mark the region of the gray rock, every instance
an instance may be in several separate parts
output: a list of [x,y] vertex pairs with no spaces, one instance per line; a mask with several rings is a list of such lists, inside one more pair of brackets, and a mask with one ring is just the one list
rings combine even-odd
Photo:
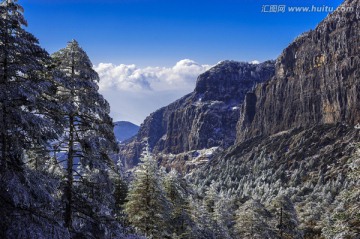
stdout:
[[249,94],[243,109],[244,113],[241,117],[238,126],[238,136],[237,143],[259,135],[269,135],[296,127],[308,127],[316,125],[340,122],[345,122],[353,125],[359,123],[360,119],[360,30],[359,1],[353,1],[347,0],[341,7],[354,7],[354,11],[349,12],[337,11],[330,15],[314,30],[302,35],[286,48],[276,63],[276,76],[271,80],[257,86],[254,94]]

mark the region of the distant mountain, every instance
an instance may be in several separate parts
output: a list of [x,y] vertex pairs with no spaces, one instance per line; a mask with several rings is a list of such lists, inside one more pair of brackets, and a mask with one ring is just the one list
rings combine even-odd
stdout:
[[139,126],[136,125],[130,122],[124,121],[114,122],[114,132],[115,136],[118,141],[122,142],[131,138],[137,134],[139,130]]

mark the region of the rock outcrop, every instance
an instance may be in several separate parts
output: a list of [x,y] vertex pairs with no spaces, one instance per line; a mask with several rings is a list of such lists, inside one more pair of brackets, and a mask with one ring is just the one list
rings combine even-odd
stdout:
[[243,107],[243,113],[238,125],[238,142],[260,135],[269,135],[296,127],[307,127],[316,125],[340,122],[346,122],[353,125],[360,122],[360,8],[358,0],[347,0],[333,13],[320,23],[316,29],[302,35],[286,48],[276,63],[276,75],[271,80],[259,85],[253,94],[249,94]]
[[269,61],[259,64],[254,64],[230,61],[223,61],[198,77],[195,91],[164,108],[163,108],[151,114],[144,122],[141,126],[138,134],[135,139],[125,145],[121,145],[120,156],[128,169],[137,164],[143,147],[142,143],[144,139],[147,139],[154,153],[173,154],[178,154],[190,151],[206,149],[217,147],[226,148],[230,146],[235,142],[236,136],[236,127],[240,114],[240,109],[246,94],[254,89],[255,85],[269,79],[274,75],[275,67],[273,61]]

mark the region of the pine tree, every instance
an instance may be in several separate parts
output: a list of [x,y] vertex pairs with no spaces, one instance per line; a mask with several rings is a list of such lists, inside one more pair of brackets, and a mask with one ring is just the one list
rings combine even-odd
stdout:
[[325,226],[322,231],[322,235],[326,238],[345,238],[343,239],[358,238],[360,235],[360,171],[360,150],[358,145],[358,149],[355,155],[355,157],[351,158],[349,163],[351,171],[349,173],[349,178],[353,181],[349,189],[343,190],[337,197],[334,203],[334,209],[331,214],[326,217]]
[[65,226],[72,232],[98,237],[107,236],[110,230],[108,226],[113,219],[115,204],[113,194],[114,186],[109,176],[110,171],[116,170],[114,164],[110,157],[117,148],[112,121],[109,115],[110,108],[108,103],[98,91],[99,76],[92,68],[92,64],[86,53],[79,45],[77,41],[73,40],[63,49],[53,54],[53,58],[62,84],[57,93],[58,99],[65,109],[62,113],[65,121],[66,132],[56,146],[65,154],[66,166],[66,180],[63,187],[65,207],[64,214]]
[[127,218],[125,213],[124,211],[125,203],[127,202],[126,200],[129,188],[128,189],[128,184],[122,178],[118,177],[118,178],[114,180],[115,192],[114,190],[115,203],[117,218],[117,219],[123,226],[127,226],[128,224]]
[[296,211],[292,202],[290,198],[285,195],[279,195],[272,201],[270,207],[269,205],[270,210],[277,220],[276,226],[279,237],[285,239],[297,239],[302,238],[302,234],[298,227],[299,224]]
[[213,232],[216,238],[223,238],[225,239],[230,237],[227,228],[223,223],[222,220],[222,216],[225,216],[223,210],[222,212],[222,208],[219,208],[220,204],[219,203],[221,199],[221,195],[219,192],[217,184],[214,180],[205,193],[205,196],[203,201],[211,220],[211,229]]
[[274,230],[269,223],[272,217],[271,214],[259,201],[250,199],[238,208],[236,212],[236,221],[234,229],[237,233],[239,239],[267,239],[276,238]]
[[0,163],[1,168],[14,167],[19,167],[22,163],[23,152],[27,150],[34,149],[38,147],[41,149],[46,146],[48,140],[56,139],[61,131],[61,127],[56,127],[56,117],[48,113],[58,106],[52,96],[56,89],[54,84],[47,78],[50,59],[46,51],[41,48],[38,44],[38,40],[32,35],[22,28],[27,24],[22,14],[24,9],[14,1],[9,0],[2,3],[0,7],[1,20],[0,23],[0,34],[1,38],[0,53],[0,118],[2,125],[0,139],[1,148]]
[[213,217],[216,222],[216,232],[218,236],[218,237],[225,238],[231,238],[229,228],[233,226],[234,217],[233,213],[235,209],[235,206],[232,198],[223,192],[220,192],[218,199],[215,203]]
[[192,238],[196,238],[209,239],[216,238],[216,235],[214,231],[214,222],[212,218],[212,215],[208,212],[207,208],[199,196],[195,194],[196,195],[190,195],[190,199],[189,200],[190,204],[191,220],[196,223],[192,233]]
[[204,202],[205,205],[207,209],[210,214],[214,213],[215,204],[219,199],[219,195],[218,197],[219,191],[218,193],[217,185],[215,181],[213,181],[205,193]]
[[57,198],[55,198],[58,180],[46,172],[47,152],[49,141],[57,139],[62,130],[54,111],[58,106],[54,98],[56,87],[49,68],[50,64],[50,58],[47,52],[40,47],[37,39],[31,34],[24,30],[27,23],[23,15],[23,8],[14,0],[5,0],[0,5],[0,122],[1,126],[0,139],[0,238],[69,238],[69,234],[62,226],[62,219],[55,213],[58,206]]
[[170,238],[170,232],[168,228],[171,211],[171,205],[165,196],[163,184],[157,162],[150,153],[147,145],[141,159],[141,162],[135,171],[134,180],[131,185],[128,193],[127,202],[125,205],[125,212],[127,213],[129,220],[136,229],[141,233],[150,238]]
[[193,227],[195,227],[194,223],[191,219],[190,213],[190,204],[188,200],[188,186],[185,180],[181,179],[177,171],[173,169],[167,174],[165,174],[164,186],[167,199],[168,199],[172,206],[172,211],[171,216],[168,227],[172,229],[172,238],[191,238],[193,235]]

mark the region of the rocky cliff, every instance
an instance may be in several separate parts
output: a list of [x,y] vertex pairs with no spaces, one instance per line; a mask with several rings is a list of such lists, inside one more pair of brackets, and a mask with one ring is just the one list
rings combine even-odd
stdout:
[[151,114],[144,122],[141,126],[138,134],[135,139],[125,145],[121,145],[120,156],[128,168],[138,163],[138,159],[143,148],[142,141],[147,138],[151,148],[155,153],[178,154],[190,151],[206,149],[217,147],[227,148],[233,144],[236,138],[236,127],[240,114],[240,109],[246,94],[254,88],[257,83],[263,82],[271,78],[274,74],[275,69],[273,61],[269,61],[259,64],[254,64],[230,61],[225,61],[220,63],[198,77],[197,83],[194,92],[167,106]]
[[238,125],[238,142],[260,135],[270,135],[285,130],[300,126],[307,127],[319,124],[342,122],[346,122],[350,124],[356,124],[360,122],[360,17],[359,0],[348,0],[322,22],[318,25],[316,29],[302,35],[286,48],[276,62],[276,74],[273,79],[258,86],[253,94],[247,96],[243,109],[244,113]]

